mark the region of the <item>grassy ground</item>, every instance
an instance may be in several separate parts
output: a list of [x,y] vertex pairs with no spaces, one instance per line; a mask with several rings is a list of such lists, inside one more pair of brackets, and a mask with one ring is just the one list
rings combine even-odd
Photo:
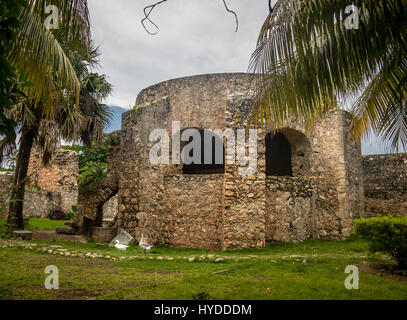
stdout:
[[[32,241],[30,247],[3,241],[0,245],[0,298],[5,299],[407,299],[407,284],[387,278],[365,274],[360,274],[359,290],[346,290],[343,283],[347,276],[344,272],[346,266],[364,261],[374,261],[389,262],[389,258],[383,255],[369,255],[367,243],[357,238],[345,241],[335,242],[310,240],[299,244],[277,243],[268,244],[265,248],[221,252],[216,251],[170,248],[163,246],[156,246],[145,256],[136,245],[130,246],[126,251],[121,252],[104,244],[92,243],[85,244]],[[59,290],[48,290],[44,288],[44,281],[47,276],[44,272],[46,265],[56,265],[59,270]]]
[[[52,220],[45,218],[30,218],[28,224],[25,228],[25,230],[35,231],[38,230],[54,230],[58,227],[60,226],[64,226],[65,221],[67,220]],[[0,219],[0,236],[4,236],[6,233],[6,219]]]

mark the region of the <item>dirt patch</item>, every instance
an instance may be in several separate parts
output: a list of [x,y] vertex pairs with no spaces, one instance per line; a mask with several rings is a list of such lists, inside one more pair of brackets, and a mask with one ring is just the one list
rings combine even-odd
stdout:
[[363,261],[356,265],[361,273],[382,277],[394,280],[407,284],[407,270],[400,270],[396,264],[376,262],[371,262]]

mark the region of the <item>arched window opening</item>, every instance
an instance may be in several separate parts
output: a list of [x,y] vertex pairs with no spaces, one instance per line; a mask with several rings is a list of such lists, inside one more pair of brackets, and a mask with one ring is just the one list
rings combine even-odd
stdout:
[[[225,149],[222,140],[217,136],[213,134],[206,130],[198,130],[200,139],[200,159],[199,163],[194,163],[188,164],[184,163],[182,169],[183,174],[224,174],[225,170]],[[187,152],[189,157],[193,157],[194,150],[198,153],[198,150],[192,149],[184,151],[184,147],[193,141],[193,137],[191,136],[188,141],[181,141],[181,152]],[[206,138],[209,141],[205,141],[205,136]],[[221,155],[217,154],[222,151]],[[219,158],[221,159],[219,162]]]
[[292,171],[291,146],[289,142],[286,138],[282,133],[277,133],[273,135],[269,133],[266,136],[266,176],[293,176]]

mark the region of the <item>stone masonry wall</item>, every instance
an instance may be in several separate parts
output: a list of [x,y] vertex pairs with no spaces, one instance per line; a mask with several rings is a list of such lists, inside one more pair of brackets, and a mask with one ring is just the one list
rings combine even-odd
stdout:
[[[180,246],[229,249],[264,246],[267,240],[301,241],[312,236],[327,239],[344,239],[350,234],[352,219],[359,215],[363,196],[362,192],[360,147],[349,134],[349,118],[346,112],[333,109],[317,122],[309,133],[303,123],[295,123],[280,131],[290,143],[293,176],[280,179],[266,178],[266,158],[265,133],[257,129],[257,150],[246,148],[246,156],[250,153],[257,154],[257,171],[251,175],[241,175],[238,170],[244,167],[234,161],[226,164],[224,175],[203,174],[189,175],[181,173],[182,164],[152,164],[149,158],[149,152],[155,143],[149,141],[149,135],[155,129],[163,129],[172,134],[172,121],[179,121],[181,131],[187,128],[208,129],[245,129],[254,103],[252,99],[252,76],[247,74],[217,74],[190,77],[166,81],[143,90],[137,97],[137,107],[124,114],[122,119],[121,162],[119,190],[120,204],[118,219],[118,227],[126,230],[139,239],[143,233],[150,243],[164,243]],[[169,148],[171,162],[172,148],[171,144]],[[226,151],[226,159],[230,158]]]
[[[120,133],[116,131],[109,135],[108,158],[108,170],[107,177],[101,180],[96,181],[88,185],[79,188],[77,211],[75,226],[82,230],[84,217],[94,220],[94,226],[102,226],[103,222],[104,213],[113,217],[117,214],[120,198],[116,197],[116,203],[112,203],[109,205],[104,205],[118,194],[119,184],[119,169],[121,164],[120,159],[120,151],[119,147],[120,143]],[[117,211],[114,214],[115,207]]]
[[402,154],[372,155],[362,156],[364,174],[365,216],[370,216],[391,213],[399,215],[407,215],[407,153]]
[[309,181],[297,177],[268,177],[266,181],[266,201],[265,205],[266,209],[266,240],[269,241],[299,242],[313,237],[314,227],[315,229],[312,213],[312,189]]
[[56,191],[52,191],[38,190],[29,188],[25,190],[23,211],[24,215],[28,217],[32,216],[41,217],[47,217],[50,211],[57,210],[61,210],[61,193]]
[[170,245],[180,247],[186,247],[216,249],[220,250],[222,243],[222,217],[223,195],[222,196],[224,175],[212,174],[210,175],[171,175],[165,176],[164,181],[165,190],[163,199],[166,204],[166,208],[171,214],[166,220],[165,230],[168,235],[166,242]]
[[[33,148],[31,154],[28,170],[28,176],[37,171],[38,177],[36,182],[42,189],[50,191],[61,191],[61,187],[66,186],[77,187],[78,167],[78,153],[70,150],[58,149],[53,159],[49,165],[45,166],[42,163],[42,158],[41,151],[37,148]],[[31,178],[31,183],[35,181]]]
[[[227,249],[264,246],[266,241],[265,228],[265,165],[264,157],[265,149],[264,134],[257,130],[257,150],[258,160],[256,173],[251,175],[240,175],[238,169],[246,167],[234,160],[234,164],[230,164],[226,163],[225,173],[223,227],[224,239],[222,248]],[[246,85],[246,90],[231,92],[227,94],[226,113],[226,127],[234,129],[245,129],[250,113],[251,108],[254,102],[251,98],[251,93]],[[247,157],[250,153],[255,153],[255,150],[250,150],[247,142],[245,150]],[[229,156],[226,149],[226,160]]]
[[[78,191],[77,183],[78,173],[79,175],[78,163],[79,157],[77,152],[69,150],[59,149],[49,165],[42,165],[42,155],[40,150],[34,147],[31,153],[28,170],[28,175],[31,175],[29,183],[30,184],[36,183],[41,189],[41,190],[60,193],[59,199],[60,203],[59,204],[53,203],[55,210],[60,210],[66,213],[71,211],[73,205],[77,205]],[[33,173],[37,173],[37,179],[32,175]],[[43,199],[40,194],[37,199]],[[38,204],[40,208],[43,204]]]

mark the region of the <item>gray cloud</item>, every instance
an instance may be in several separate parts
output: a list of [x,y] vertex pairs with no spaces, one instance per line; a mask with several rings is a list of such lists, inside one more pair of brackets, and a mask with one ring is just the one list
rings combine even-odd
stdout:
[[[170,0],[156,8],[151,17],[160,28],[155,36],[148,35],[142,27],[140,22],[143,17],[143,8],[156,0],[120,0],[110,1],[88,0],[91,18],[93,39],[101,47],[101,69],[96,71],[106,74],[114,86],[114,92],[106,101],[106,103],[125,107],[132,106],[139,91],[152,84],[173,78],[204,73],[231,72],[246,72],[250,56],[254,49],[260,28],[268,12],[267,0],[227,0],[228,6],[238,14],[239,22],[239,30],[235,34],[235,21],[233,15],[225,11],[222,0]],[[156,31],[152,25],[150,31]]]

